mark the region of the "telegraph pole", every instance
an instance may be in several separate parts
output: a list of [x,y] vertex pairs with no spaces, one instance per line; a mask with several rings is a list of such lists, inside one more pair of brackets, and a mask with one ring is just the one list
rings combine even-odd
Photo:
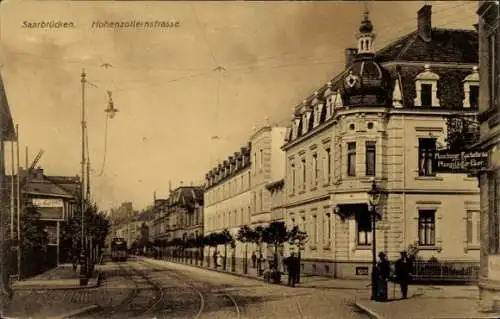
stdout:
[[21,243],[20,220],[20,216],[22,212],[21,201],[21,197],[22,195],[20,189],[20,166],[19,159],[20,161],[19,146],[19,126],[20,125],[16,124],[16,154],[17,172],[16,176],[17,182],[16,180],[17,186],[17,230],[17,258],[18,280],[22,279],[21,278]]
[[84,227],[85,198],[85,132],[86,128],[85,113],[85,94],[86,76],[84,68],[81,74],[82,103],[81,133],[81,141],[82,145],[81,154],[81,181],[80,185],[81,207],[81,243],[80,266],[80,285],[87,285],[88,279],[88,275],[87,268],[88,264],[85,250]]

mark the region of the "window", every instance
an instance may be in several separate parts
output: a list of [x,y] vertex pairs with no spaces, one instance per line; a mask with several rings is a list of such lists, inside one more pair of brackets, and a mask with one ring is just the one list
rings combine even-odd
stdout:
[[331,239],[331,215],[330,213],[326,213],[325,215],[325,219],[326,223],[325,222],[326,228],[326,237],[329,242]]
[[500,253],[500,218],[498,210],[498,206],[499,202],[497,190],[498,184],[498,171],[488,172],[488,195],[489,233],[489,250],[491,254],[496,254]]
[[466,229],[467,237],[467,244],[470,245],[479,246],[480,244],[480,212],[478,211],[467,211]]
[[468,88],[470,89],[469,96],[469,103],[471,108],[478,108],[479,98],[479,86],[477,85],[472,85]]
[[372,238],[372,221],[369,213],[363,212],[356,212],[355,217],[356,221],[357,241],[357,246],[370,246]]
[[306,160],[304,157],[302,160],[302,184],[304,190],[306,186]]
[[292,181],[291,192],[294,193],[295,191],[296,179],[295,164],[292,163],[291,165]]
[[256,155],[255,151],[253,155],[254,171],[254,175],[256,174],[257,166],[257,162]]
[[245,209],[241,208],[240,219],[240,225],[244,225],[245,224],[244,217],[244,210]]
[[317,236],[318,238],[317,216],[315,215],[313,215],[312,222],[313,223],[312,228],[312,236],[313,244],[317,244],[318,241]]
[[302,216],[301,219],[302,223],[302,227],[300,227],[303,231],[307,232],[306,224],[306,220],[305,216]]
[[226,225],[228,226],[232,226],[232,216],[231,212],[228,212],[228,219]]
[[434,158],[436,150],[436,138],[419,138],[419,176],[435,176],[435,163]]
[[418,210],[418,241],[419,245],[424,246],[435,246],[435,210]]
[[325,150],[326,154],[326,173],[327,171],[326,178],[327,182],[330,182],[331,176],[331,150],[332,149],[328,148]]
[[317,155],[316,153],[312,155],[313,163],[312,161],[313,177],[313,185],[317,185],[318,181],[318,170]]
[[261,189],[259,192],[259,196],[260,212],[264,211],[263,210],[263,194]]
[[241,191],[245,190],[244,189],[244,176],[241,176]]
[[248,186],[250,189],[251,185],[251,175],[249,171],[248,173]]
[[253,201],[254,211],[258,210],[257,209],[257,196],[255,192],[253,194]]
[[376,174],[376,143],[371,141],[367,141],[365,147],[365,164],[366,176],[375,176]]
[[263,168],[263,151],[264,150],[260,149],[260,153],[259,164],[259,169],[262,170]]
[[430,84],[421,84],[421,106],[432,106],[432,85]]
[[496,107],[496,101],[498,92],[497,91],[497,87],[498,75],[497,64],[496,66],[498,60],[496,46],[496,35],[493,31],[488,38],[489,45],[488,43],[489,72],[488,72],[490,76],[488,82],[490,97],[489,95],[490,102],[489,107],[492,108]]
[[356,144],[355,142],[351,142],[347,144],[347,175],[350,176],[355,176],[356,174]]
[[251,216],[251,208],[252,207],[248,206],[247,213],[247,224],[250,224]]

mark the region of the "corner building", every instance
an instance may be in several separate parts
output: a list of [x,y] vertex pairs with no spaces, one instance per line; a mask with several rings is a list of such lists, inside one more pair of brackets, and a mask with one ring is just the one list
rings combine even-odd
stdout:
[[436,174],[434,156],[438,149],[446,147],[447,117],[451,115],[469,116],[473,117],[477,114],[479,86],[477,36],[476,31],[432,28],[431,17],[431,6],[425,5],[417,13],[417,30],[406,35],[376,52],[374,48],[374,28],[366,12],[357,35],[358,47],[346,49],[346,68],[295,108],[287,143],[282,148],[287,155],[284,208],[286,221],[289,226],[297,225],[308,233],[309,238],[302,253],[301,268],[303,272],[344,278],[369,276],[371,266],[372,230],[368,194],[373,178],[386,194],[377,209],[382,218],[377,223],[376,251],[385,251],[392,262],[399,257],[399,253],[413,243],[420,249],[419,256],[425,260],[435,257],[440,261],[457,262],[479,262],[479,190],[477,180],[464,174]]
[[499,96],[500,88],[499,71],[500,48],[499,7],[498,2],[488,1],[480,1],[477,13],[479,17],[479,41],[481,85],[479,110],[480,136],[479,148],[489,153],[489,161],[487,169],[481,172],[479,176],[481,195],[481,258],[479,282],[480,294],[480,308],[487,311],[492,310],[500,311],[500,196],[498,191],[500,184],[499,164],[500,160],[500,103]]

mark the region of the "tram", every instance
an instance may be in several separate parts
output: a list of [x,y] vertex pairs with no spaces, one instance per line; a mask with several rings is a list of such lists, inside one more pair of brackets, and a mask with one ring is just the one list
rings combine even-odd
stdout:
[[127,242],[122,238],[113,238],[111,244],[111,259],[114,261],[126,261],[127,259]]

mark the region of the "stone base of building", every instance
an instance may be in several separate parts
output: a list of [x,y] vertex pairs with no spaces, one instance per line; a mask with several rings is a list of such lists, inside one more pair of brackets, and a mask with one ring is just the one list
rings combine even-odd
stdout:
[[500,281],[494,281],[482,278],[481,278],[479,282],[479,310],[485,312],[500,312]]
[[371,261],[335,261],[323,259],[301,259],[301,272],[304,274],[324,276],[329,276],[342,279],[370,279],[371,267]]

